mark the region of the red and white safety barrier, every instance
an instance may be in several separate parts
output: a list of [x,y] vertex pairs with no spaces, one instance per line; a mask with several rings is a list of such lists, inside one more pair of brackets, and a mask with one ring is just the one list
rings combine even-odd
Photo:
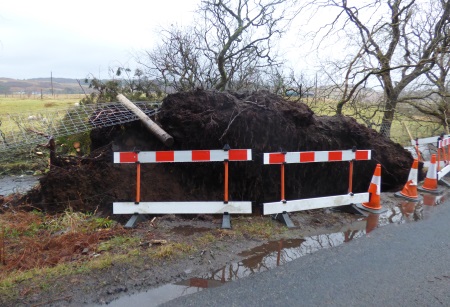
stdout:
[[350,150],[345,150],[343,151],[315,151],[304,152],[268,153],[264,153],[264,164],[271,164],[294,163],[301,163],[324,162],[336,162],[341,161],[364,160],[371,160],[371,150],[358,150],[354,151]]
[[159,163],[182,162],[215,162],[228,160],[229,161],[247,161],[251,160],[251,156],[252,154],[250,149],[232,149],[228,150],[202,150],[180,151],[160,151],[126,152],[114,152],[114,163]]
[[450,172],[450,137],[448,136],[444,136],[441,138],[439,138],[438,142],[437,163],[437,181],[442,180],[443,177]]
[[[425,167],[430,167],[430,161],[423,161],[423,158],[420,152],[419,147],[423,147],[426,145],[432,145],[438,148],[437,155],[437,163],[438,169],[440,169],[448,164],[447,162],[450,157],[450,149],[448,149],[450,144],[450,135],[445,135],[443,134],[439,136],[435,136],[424,138],[418,138],[414,140],[411,140],[411,144],[414,146],[418,160],[423,162]],[[445,148],[447,148],[447,152],[445,152]],[[449,157],[447,160],[446,156]]]
[[418,145],[416,146],[430,144],[436,145],[438,141],[439,138],[446,138],[450,137],[450,135],[445,135],[441,136],[436,136],[424,138],[418,138],[414,140],[411,140],[411,143],[413,146]]
[[[344,150],[342,151],[326,151],[304,152],[290,152],[264,153],[264,164],[279,164],[281,168],[281,198],[280,202],[263,203],[263,215],[278,214],[285,212],[290,212],[346,205],[367,202],[369,201],[369,193],[360,193],[356,194],[352,193],[353,161],[360,160],[371,160],[371,150]],[[349,161],[349,185],[348,194],[343,195],[315,198],[296,200],[285,200],[285,164],[292,163],[336,162],[340,161]]]
[[[226,149],[222,150],[202,150],[180,151],[153,151],[131,152],[114,152],[114,163],[132,163],[136,164],[136,198],[135,202],[113,202],[113,214],[227,214],[247,214],[252,213],[251,201],[228,201],[228,163],[231,161],[251,161],[253,152],[249,149]],[[140,202],[140,172],[142,163],[162,163],[185,162],[219,162],[223,162],[225,167],[224,176],[224,201],[198,202]]]

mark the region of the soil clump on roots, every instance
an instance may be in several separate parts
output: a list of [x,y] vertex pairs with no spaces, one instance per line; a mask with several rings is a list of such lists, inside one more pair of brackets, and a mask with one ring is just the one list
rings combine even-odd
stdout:
[[[74,210],[89,211],[95,210],[110,214],[113,201],[135,201],[135,165],[113,164],[113,152],[122,151],[190,150],[199,149],[222,149],[226,144],[235,149],[253,149],[253,161],[230,163],[230,200],[250,200],[258,205],[264,202],[280,200],[280,166],[263,164],[263,153],[272,152],[318,151],[360,149],[372,149],[371,161],[355,161],[354,166],[353,192],[367,192],[377,162],[382,165],[382,191],[400,189],[406,181],[413,161],[411,154],[400,145],[382,136],[374,130],[357,123],[353,118],[342,116],[317,116],[306,104],[290,101],[264,91],[243,94],[198,90],[193,92],[175,93],[166,97],[155,119],[166,132],[173,136],[175,142],[172,148],[167,148],[138,121],[108,128],[96,129],[91,132],[91,156],[74,163],[61,163],[40,179],[40,187],[27,194],[28,203],[49,212],[60,212],[70,207]],[[163,164],[143,164],[141,178],[141,201],[164,201],[223,200],[223,163],[169,163]],[[286,166],[286,199],[297,199],[348,193],[349,162],[333,162],[326,163],[290,164]],[[110,115],[99,110],[91,119]]]

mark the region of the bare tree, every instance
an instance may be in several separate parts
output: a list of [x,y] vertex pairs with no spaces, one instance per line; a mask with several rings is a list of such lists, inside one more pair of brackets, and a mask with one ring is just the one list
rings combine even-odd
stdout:
[[204,56],[200,46],[201,41],[192,28],[181,28],[173,24],[169,29],[161,30],[161,42],[157,47],[150,51],[145,51],[138,57],[138,61],[144,68],[147,75],[154,79],[162,81],[166,92],[171,88],[177,91],[191,90],[197,87],[210,87],[217,78],[212,75],[210,64]]
[[419,1],[413,0],[367,0],[363,1],[337,0],[313,1],[318,8],[333,8],[338,9],[338,13],[334,20],[322,29],[326,31],[325,36],[345,34],[357,44],[357,49],[341,69],[344,75],[342,96],[338,104],[337,113],[342,113],[342,107],[356,95],[360,89],[370,82],[378,81],[381,85],[384,93],[384,107],[380,133],[389,137],[390,131],[396,108],[401,93],[416,79],[433,68],[436,61],[436,50],[440,43],[446,40],[445,29],[449,26],[450,8],[450,1],[440,0]]
[[173,26],[162,32],[161,42],[156,48],[141,55],[139,62],[144,65],[147,73],[157,79],[161,79],[167,86],[171,86],[178,91],[189,90],[197,87],[206,88],[214,88],[218,90],[233,89],[233,90],[257,88],[262,82],[261,78],[265,77],[270,68],[280,64],[273,49],[274,42],[286,29],[291,19],[297,12],[290,6],[294,0],[204,0],[199,7],[197,21],[193,27],[182,29]]
[[[209,0],[203,1],[199,11],[203,14],[204,26],[200,34],[204,39],[205,52],[209,57],[214,59],[220,78],[215,85],[215,89],[222,90],[233,85],[239,79],[244,80],[246,76],[256,69],[273,65],[277,62],[272,49],[273,40],[280,36],[285,30],[288,23],[295,13],[289,6],[289,0]],[[234,77],[237,71],[243,64],[247,67],[246,71],[240,74],[239,78]]]
[[447,40],[450,40],[450,36],[446,35],[446,39],[441,42],[435,53],[436,60],[433,69],[426,72],[426,80],[417,86],[419,90],[409,93],[404,99],[408,104],[412,106],[422,114],[426,116],[429,121],[435,122],[439,122],[448,133],[450,124],[450,81],[448,78],[450,67],[450,47]]

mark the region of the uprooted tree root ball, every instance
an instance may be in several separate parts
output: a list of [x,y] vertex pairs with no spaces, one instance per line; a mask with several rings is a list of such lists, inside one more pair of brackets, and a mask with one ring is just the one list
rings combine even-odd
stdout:
[[[110,213],[112,201],[135,201],[135,166],[131,164],[123,165],[113,163],[112,151],[137,151],[213,149],[221,149],[227,144],[234,149],[253,149],[253,161],[230,163],[230,200],[251,200],[257,205],[263,202],[280,200],[280,170],[278,165],[263,165],[263,153],[281,151],[316,151],[360,149],[372,149],[371,161],[355,161],[354,166],[353,192],[367,192],[377,162],[382,165],[382,191],[400,189],[406,181],[413,161],[411,154],[400,145],[382,136],[375,131],[357,123],[353,118],[342,116],[317,116],[305,104],[289,101],[275,95],[262,91],[245,94],[198,90],[193,92],[171,94],[166,97],[155,119],[166,132],[173,136],[175,142],[173,148],[167,148],[138,122],[107,128],[93,130],[91,134],[92,152],[90,156],[79,163],[54,168],[40,180],[40,188],[27,195],[33,205],[49,211],[62,211],[68,207],[78,210],[101,210]],[[222,163],[203,163],[142,164],[141,201],[222,200],[224,168]],[[293,164],[286,165],[286,199],[296,199],[348,193],[349,162]],[[99,111],[94,118],[110,114]]]

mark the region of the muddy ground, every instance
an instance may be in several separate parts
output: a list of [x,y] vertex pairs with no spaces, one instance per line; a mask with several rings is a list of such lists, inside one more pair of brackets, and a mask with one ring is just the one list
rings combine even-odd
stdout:
[[[178,283],[196,278],[200,280],[213,279],[221,281],[234,280],[240,276],[233,277],[232,264],[241,261],[252,261],[248,269],[257,271],[258,262],[262,262],[265,255],[247,251],[270,242],[283,240],[287,246],[292,241],[325,234],[322,238],[318,248],[327,248],[365,235],[380,225],[390,223],[393,215],[389,211],[382,222],[377,216],[375,223],[362,216],[328,209],[320,209],[289,214],[296,227],[290,230],[279,222],[268,217],[256,215],[249,217],[232,217],[233,230],[221,230],[221,216],[182,216],[166,215],[140,222],[136,228],[125,230],[130,236],[139,239],[133,246],[127,245],[128,249],[137,248],[141,258],[132,262],[124,261],[115,261],[107,267],[74,274],[43,277],[37,284],[33,278],[20,281],[15,289],[17,295],[9,297],[3,296],[0,300],[1,306],[74,306],[98,304],[107,304],[123,296],[131,295],[170,283]],[[419,219],[422,213],[422,206],[403,202],[391,193],[382,193],[382,205],[401,216],[397,223]],[[197,245],[198,249],[187,252],[172,258],[154,259],[146,256],[147,252],[160,246],[148,244],[154,240],[166,240],[167,244],[178,243]],[[261,222],[271,227],[270,235],[250,233],[238,233],[242,225]],[[89,250],[86,252],[78,251],[80,264],[96,257],[104,257],[103,253]],[[346,238],[337,243],[332,240],[327,241],[328,235],[337,233]],[[210,242],[198,242],[208,234],[215,238]],[[222,273],[225,279],[216,278]],[[252,260],[246,260],[250,254]],[[114,228],[122,228],[119,224]],[[26,255],[31,258],[36,255]]]

